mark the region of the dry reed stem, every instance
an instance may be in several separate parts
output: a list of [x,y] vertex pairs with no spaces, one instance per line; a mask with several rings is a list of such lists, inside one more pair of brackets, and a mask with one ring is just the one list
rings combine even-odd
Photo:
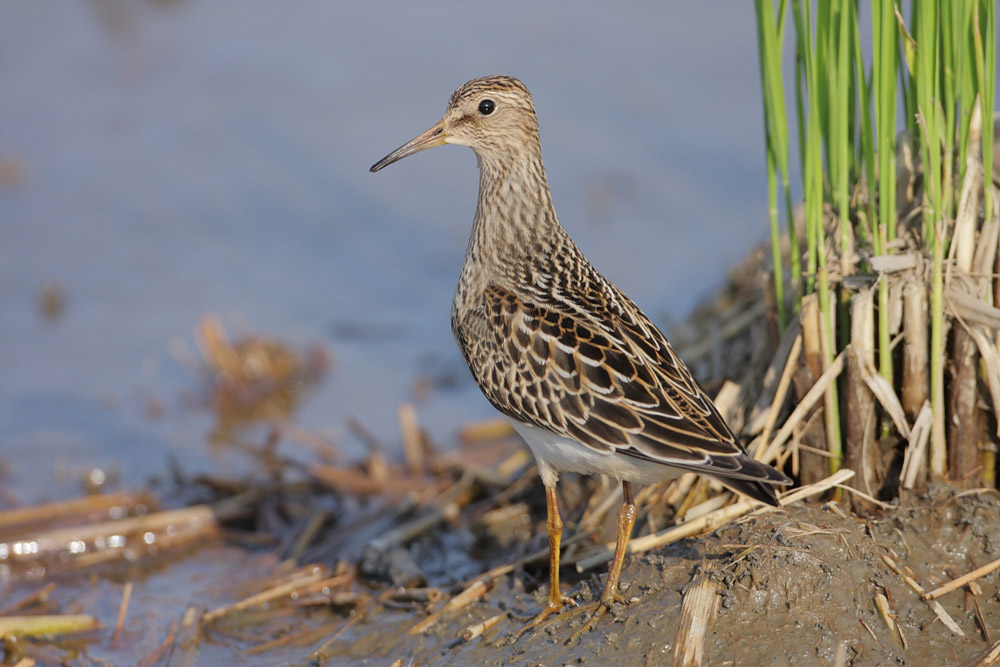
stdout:
[[925,600],[933,600],[951,591],[961,587],[1000,568],[1000,559],[997,559],[949,582],[923,595]]
[[175,639],[175,648],[168,662],[168,667],[190,667],[195,664],[202,638],[202,609],[191,604],[182,614],[180,628]]
[[85,514],[106,513],[118,508],[127,508],[129,512],[140,505],[150,508],[158,507],[159,502],[155,496],[147,492],[138,492],[124,491],[115,493],[97,495],[57,502],[7,510],[0,512],[0,528],[4,529],[29,523],[49,522]]
[[914,420],[929,396],[928,338],[926,288],[923,282],[914,277],[906,278],[903,289],[903,309],[904,315],[903,330],[902,403],[906,416]]
[[970,332],[963,327],[953,327],[952,364],[953,371],[948,396],[948,466],[953,481],[968,487],[978,487],[981,482],[981,465],[980,442],[984,431],[978,408],[978,369],[976,344]]
[[400,431],[404,457],[410,474],[414,476],[420,476],[424,470],[424,448],[422,442],[423,436],[418,425],[415,407],[409,403],[402,403],[398,408],[397,415]]
[[379,480],[368,477],[356,469],[346,468],[340,468],[318,463],[314,463],[306,465],[306,471],[326,486],[338,491],[352,495],[400,495],[408,492],[426,489],[429,480],[396,477]]
[[0,616],[4,616],[11,615],[13,612],[31,605],[37,602],[43,602],[47,600],[49,595],[57,588],[57,582],[49,582],[35,592],[29,594],[6,607],[0,608]]
[[150,667],[160,661],[173,647],[176,637],[178,623],[174,619],[170,625],[166,636],[162,642],[157,647],[138,662],[135,667]]
[[95,629],[99,627],[99,623],[94,616],[87,614],[59,614],[57,615],[41,615],[0,617],[0,637],[5,638],[27,636],[56,635],[77,633]]
[[904,456],[900,477],[903,481],[903,488],[910,490],[914,489],[919,479],[926,479],[926,455],[927,447],[930,437],[933,418],[930,400],[925,400],[914,422]]
[[[797,396],[804,396],[823,374],[825,364],[823,326],[818,293],[813,293],[802,298],[800,317],[803,333],[803,342],[802,363],[793,376]],[[796,471],[802,483],[809,484],[819,480],[828,472],[829,462],[811,454],[800,455]],[[822,408],[813,404],[810,408],[804,434],[808,441],[818,449],[824,450],[828,449],[827,420],[823,419],[822,426],[813,421],[812,416],[819,415]],[[826,407],[828,401],[827,389],[832,385],[827,385],[821,397]]]
[[328,513],[322,509],[316,509],[310,515],[305,525],[298,535],[287,553],[287,557],[292,560],[298,560],[302,554],[312,543],[328,517]]
[[[746,514],[755,509],[769,509],[757,501],[746,499],[657,533],[629,540],[628,554],[636,554],[660,548],[679,540],[716,529],[730,520]],[[779,501],[782,507],[801,500],[818,495],[851,479],[856,474],[848,469],[842,469],[836,473],[813,484],[795,489],[781,497]],[[605,563],[611,559],[615,543],[610,542],[577,561],[576,568],[579,573]]]
[[339,619],[319,626],[289,633],[275,639],[258,644],[243,651],[250,656],[266,652],[282,646],[293,645],[305,645],[310,644],[322,638],[327,637],[342,628],[343,622]]
[[720,509],[730,502],[734,494],[724,491],[707,499],[701,503],[690,508],[681,516],[679,516],[679,521],[685,522],[693,520]]
[[605,517],[611,509],[621,504],[623,500],[621,485],[613,484],[607,490],[603,497],[596,493],[593,499],[598,503],[592,508],[588,507],[584,512],[578,528],[581,531],[589,532],[597,529]]
[[412,588],[396,587],[390,594],[390,599],[399,602],[428,602],[433,603],[439,601],[444,595],[440,589],[436,588]]
[[356,574],[353,570],[327,578],[319,580],[304,586],[299,590],[295,590],[298,596],[314,593],[322,593],[327,590],[343,587],[348,585],[355,580]]
[[754,456],[762,461],[765,451],[765,446],[773,431],[779,417],[793,379],[794,373],[798,363],[802,345],[802,335],[797,335],[794,339],[786,360],[778,386],[767,414],[766,418]]
[[459,430],[458,435],[460,441],[465,445],[491,440],[513,437],[516,433],[510,423],[504,418],[493,418],[464,424]]
[[763,389],[751,413],[746,430],[748,434],[764,433],[764,440],[768,438],[780,414],[802,345],[801,324],[797,319],[788,325],[763,379]]
[[918,257],[913,253],[905,253],[907,254],[883,255],[873,256],[868,260],[873,272],[881,276],[894,273],[915,269],[918,265]]
[[[893,558],[886,554],[882,554],[882,559],[890,569],[903,578],[904,581],[919,595],[923,598],[926,593],[925,589],[911,576],[898,566]],[[945,626],[949,628],[953,633],[964,637],[965,634],[954,620],[936,600],[927,600],[928,605]]]
[[726,378],[714,397],[713,401],[717,409],[724,419],[730,426],[734,432],[740,432],[742,424],[742,411],[739,402],[741,390],[740,384]]
[[[832,382],[824,396],[824,406],[823,415],[825,431],[826,450],[833,451],[837,460],[828,462],[825,469],[820,471],[821,476],[837,469],[843,467],[843,443],[840,433],[838,396],[836,391],[837,385]],[[828,369],[836,348],[836,340],[830,340],[831,335],[835,336],[837,329],[836,319],[838,310],[836,302],[836,290],[832,290],[829,295],[828,311],[829,315],[829,323],[824,323],[821,314],[819,331],[820,335],[822,368],[824,372]]]
[[875,335],[873,298],[870,290],[864,290],[852,296],[851,305],[851,339],[845,372],[845,421],[844,466],[859,473],[854,480],[855,487],[869,494],[875,494],[884,477],[875,443],[875,412],[872,397],[865,385],[866,366],[874,362],[874,339]]
[[429,531],[445,521],[445,515],[441,510],[432,509],[409,521],[385,532],[370,541],[366,547],[382,553],[392,547],[404,544]]
[[484,595],[495,586],[495,580],[479,578],[464,590],[449,601],[439,609],[417,623],[408,630],[407,634],[414,635],[423,633],[435,623],[446,613],[464,608]]
[[1000,664],[1000,640],[991,645],[989,649],[985,653],[966,662],[962,667],[993,667]]
[[30,657],[24,657],[19,660],[13,667],[34,667],[36,663],[35,659]]
[[837,644],[833,662],[833,667],[845,667],[847,663],[847,645],[844,641]]
[[[984,430],[978,407],[978,366],[976,362],[977,346],[968,328],[955,328],[953,336],[952,365],[954,372],[949,393],[949,465],[953,479],[970,486],[978,486],[981,479],[981,462],[980,440]],[[969,128],[970,148],[966,162],[966,172],[961,191],[950,250],[954,262],[948,265],[946,282],[953,284],[953,273],[957,272],[966,277],[972,272],[976,253],[979,188],[983,170],[978,156],[979,136],[981,129],[980,104],[973,105]],[[969,290],[979,296],[986,285],[977,285]],[[980,261],[985,261],[981,254]]]
[[121,602],[119,608],[114,631],[111,643],[111,647],[115,648],[119,646],[124,625],[125,618],[127,613],[133,588],[133,583],[129,581],[124,584]]
[[985,377],[989,390],[997,428],[996,434],[1000,437],[1000,352],[996,343],[992,340],[981,325],[969,325],[969,332],[975,341],[986,369]]
[[878,373],[874,366],[866,360],[858,360],[861,366],[862,378],[874,397],[877,399],[892,421],[897,430],[903,438],[909,439],[910,427],[906,420],[905,412],[894,389],[890,383]]
[[311,566],[313,571],[296,579],[277,585],[231,604],[216,608],[207,612],[203,616],[204,624],[210,624],[223,617],[246,610],[273,600],[285,597],[327,577],[329,570],[323,566]]
[[874,599],[875,605],[887,627],[893,635],[897,635],[897,624],[895,620],[896,614],[891,611],[888,600],[885,595],[881,593],[877,593]]
[[805,394],[784,424],[766,448],[763,455],[757,457],[760,461],[769,463],[777,459],[778,453],[791,434],[794,428],[800,424],[810,410],[824,395],[829,386],[842,372],[844,364],[844,353],[842,350],[822,375],[817,380],[809,391]]
[[701,667],[707,663],[705,644],[706,637],[711,632],[717,617],[721,600],[718,591],[721,586],[706,575],[701,575],[695,584],[688,587],[683,596],[680,625],[676,638],[673,662],[673,667]]
[[[198,539],[210,539],[218,536],[219,528],[216,515],[222,504],[214,506],[202,505],[154,513],[144,516],[43,531],[10,544],[10,562],[14,564],[34,561],[47,556],[62,554],[77,554],[70,562],[77,566],[87,566],[125,557],[130,549],[150,546],[140,537],[149,533],[155,536],[153,544],[162,549]],[[105,541],[114,535],[125,538],[122,547],[109,546],[102,550],[95,549],[93,545],[96,541]],[[30,543],[30,548],[22,548],[17,545]]]
[[485,620],[467,627],[461,634],[465,641],[470,641],[475,638],[480,636],[487,631],[491,629],[507,617],[507,614],[497,614]]
[[970,293],[966,287],[960,285],[960,281],[956,280],[944,287],[944,301],[951,315],[969,323],[977,323],[993,329],[1000,329],[1000,308],[990,305],[975,295]]
[[969,139],[971,148],[968,152],[966,163],[966,171],[962,186],[952,234],[952,240],[949,250],[949,259],[953,260],[948,263],[945,281],[950,282],[954,270],[967,274],[971,272],[977,244],[977,230],[979,195],[983,172],[983,168],[977,154],[978,140],[973,138],[973,133],[978,133],[979,115],[979,105],[976,104],[972,114]]

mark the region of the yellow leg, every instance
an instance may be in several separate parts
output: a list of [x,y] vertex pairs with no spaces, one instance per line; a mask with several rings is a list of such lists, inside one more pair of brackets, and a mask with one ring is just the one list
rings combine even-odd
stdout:
[[574,604],[571,598],[562,595],[559,583],[559,569],[562,523],[559,511],[555,487],[546,486],[547,514],[546,530],[549,543],[549,568],[550,580],[547,604],[541,611],[514,636],[515,639],[527,631],[539,626],[551,615],[559,611],[564,604]]
[[569,642],[573,642],[583,634],[592,630],[598,621],[614,602],[623,600],[618,591],[619,579],[625,556],[627,546],[634,524],[637,512],[632,493],[631,482],[622,481],[624,499],[618,515],[618,532],[616,546],[605,587],[600,601],[596,609],[584,625],[572,635]]

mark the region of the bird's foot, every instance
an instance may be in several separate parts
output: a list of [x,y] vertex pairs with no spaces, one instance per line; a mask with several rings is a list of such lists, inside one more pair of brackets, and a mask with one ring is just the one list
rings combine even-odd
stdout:
[[611,593],[606,593],[598,603],[596,607],[583,626],[573,633],[566,643],[566,645],[570,645],[578,641],[584,634],[589,633],[603,616],[610,608],[615,603],[625,603],[624,597],[617,592]]
[[563,606],[575,607],[578,604],[570,597],[559,594],[558,601],[550,599],[538,614],[533,618],[519,630],[510,637],[509,641],[512,642],[516,641],[527,632],[536,629],[545,623],[549,618],[560,611]]

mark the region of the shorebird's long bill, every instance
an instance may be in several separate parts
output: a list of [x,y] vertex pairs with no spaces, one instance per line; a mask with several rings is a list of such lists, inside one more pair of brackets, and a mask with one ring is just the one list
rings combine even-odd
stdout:
[[444,126],[442,121],[389,154],[375,164],[370,168],[370,172],[376,172],[389,165],[408,156],[426,149],[446,144],[446,135],[444,131]]

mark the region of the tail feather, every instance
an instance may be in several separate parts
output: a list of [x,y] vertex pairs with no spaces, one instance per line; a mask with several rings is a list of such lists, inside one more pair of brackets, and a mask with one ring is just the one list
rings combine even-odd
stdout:
[[774,487],[771,483],[754,480],[739,479],[715,477],[715,479],[728,488],[751,498],[775,507],[779,506]]

